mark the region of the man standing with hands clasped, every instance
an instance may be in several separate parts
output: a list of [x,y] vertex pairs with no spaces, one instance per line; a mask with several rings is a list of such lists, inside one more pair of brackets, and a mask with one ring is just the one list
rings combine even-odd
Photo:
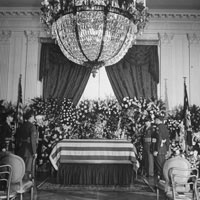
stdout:
[[165,125],[163,121],[164,121],[164,116],[159,116],[155,118],[155,122],[157,126],[157,130],[154,136],[156,140],[155,147],[153,154],[155,159],[155,164],[157,175],[162,176],[162,169],[165,161],[168,155],[169,149],[169,132],[166,125]]
[[37,156],[36,152],[37,148],[37,145],[38,135],[36,127],[34,124],[34,115],[33,111],[30,110],[26,112],[24,116],[25,121],[19,129],[18,128],[17,135],[17,142],[19,146],[19,148],[17,154],[24,159],[26,168],[25,179],[28,179],[30,174],[32,170],[32,164],[33,158]]

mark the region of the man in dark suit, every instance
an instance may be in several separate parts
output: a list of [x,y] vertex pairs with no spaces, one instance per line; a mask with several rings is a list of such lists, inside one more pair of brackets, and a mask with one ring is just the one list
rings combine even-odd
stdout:
[[36,151],[37,153],[37,145],[38,135],[36,127],[34,124],[34,114],[31,110],[27,112],[26,112],[24,116],[25,121],[19,129],[18,129],[16,138],[18,145],[18,149],[19,147],[17,154],[24,159],[26,168],[25,178],[28,177],[31,172],[32,168],[32,164],[33,158],[37,156]]

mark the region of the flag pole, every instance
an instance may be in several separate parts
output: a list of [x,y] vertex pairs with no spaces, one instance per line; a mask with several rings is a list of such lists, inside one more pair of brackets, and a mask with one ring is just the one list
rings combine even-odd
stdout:
[[168,115],[169,110],[169,106],[168,97],[167,84],[167,78],[164,79],[165,83],[165,101],[166,111]]

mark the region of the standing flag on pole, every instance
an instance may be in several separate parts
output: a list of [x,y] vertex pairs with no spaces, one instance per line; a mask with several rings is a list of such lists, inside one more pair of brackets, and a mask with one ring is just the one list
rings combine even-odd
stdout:
[[17,107],[16,119],[18,126],[23,123],[23,115],[22,100],[22,90],[21,81],[22,75],[20,74],[18,86],[18,92]]
[[184,123],[186,130],[190,128],[191,128],[191,119],[190,115],[191,116],[189,108],[189,102],[187,92],[187,88],[186,83],[184,78],[184,104],[183,111]]
[[168,97],[167,86],[167,79],[165,79],[165,98],[164,102],[165,102],[166,111],[170,110],[169,109]]
[[183,114],[183,118],[185,129],[187,133],[186,141],[189,146],[193,145],[192,144],[192,137],[191,122],[191,116],[189,108],[189,102],[188,98],[187,89],[185,78],[184,76],[184,99]]

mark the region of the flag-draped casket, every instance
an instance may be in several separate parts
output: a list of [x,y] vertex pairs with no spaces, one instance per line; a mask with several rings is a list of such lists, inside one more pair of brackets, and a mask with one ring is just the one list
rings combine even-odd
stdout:
[[139,166],[138,162],[136,158],[136,151],[134,145],[130,142],[126,140],[101,140],[97,139],[91,140],[86,139],[74,140],[63,140],[56,144],[53,149],[50,155],[50,160],[55,169],[58,170],[57,177],[58,182],[62,184],[78,185],[130,185],[136,173]]

